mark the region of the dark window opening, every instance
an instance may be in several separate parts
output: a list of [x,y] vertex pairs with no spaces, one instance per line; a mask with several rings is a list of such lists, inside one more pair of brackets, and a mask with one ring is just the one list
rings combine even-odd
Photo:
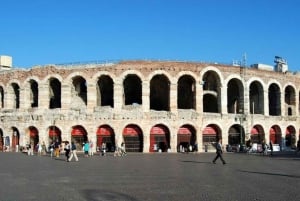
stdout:
[[61,108],[61,84],[59,80],[55,78],[49,80],[49,96],[50,100],[49,107],[51,109],[57,108]]
[[195,97],[196,93],[195,84],[195,80],[190,76],[185,75],[180,78],[177,85],[177,101],[178,109],[195,109],[196,107],[196,99]]
[[113,81],[109,76],[104,75],[100,77],[97,84],[97,106],[109,106],[114,107],[114,91],[113,86],[114,88]]
[[124,91],[125,105],[140,104],[142,104],[142,87],[141,83],[142,83],[139,77],[135,75],[128,75],[124,81],[123,83]]
[[169,105],[170,101],[170,83],[168,79],[163,75],[157,75],[153,77],[150,83],[150,109],[161,111],[169,111],[170,109]]

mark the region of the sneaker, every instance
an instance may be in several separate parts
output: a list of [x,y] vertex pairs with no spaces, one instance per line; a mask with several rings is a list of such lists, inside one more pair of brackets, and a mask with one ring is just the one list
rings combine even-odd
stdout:
[[214,161],[211,162],[214,164],[216,164],[216,162]]

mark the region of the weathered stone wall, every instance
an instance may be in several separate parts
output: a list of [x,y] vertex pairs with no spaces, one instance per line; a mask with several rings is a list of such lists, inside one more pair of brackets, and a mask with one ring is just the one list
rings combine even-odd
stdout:
[[[271,126],[275,124],[280,127],[283,137],[287,126],[293,126],[297,132],[297,139],[299,134],[300,124],[298,116],[299,112],[299,101],[300,81],[299,76],[289,73],[285,74],[248,68],[243,72],[240,67],[212,64],[181,62],[128,61],[110,65],[64,66],[49,66],[35,67],[28,70],[14,69],[10,71],[0,72],[1,79],[0,84],[4,91],[4,106],[0,111],[0,128],[4,136],[11,136],[14,129],[18,130],[20,134],[20,145],[25,145],[29,140],[29,126],[38,128],[40,140],[48,142],[48,129],[54,124],[62,130],[62,140],[70,140],[72,127],[79,124],[87,130],[90,139],[96,142],[96,132],[99,126],[106,125],[112,126],[119,144],[122,140],[122,131],[129,124],[139,125],[143,133],[144,143],[144,152],[148,152],[150,144],[150,131],[152,127],[159,124],[167,127],[170,132],[171,151],[176,152],[178,129],[184,125],[190,125],[195,128],[197,141],[201,152],[202,150],[202,132],[207,125],[215,124],[220,128],[224,144],[228,144],[228,129],[235,124],[240,124],[236,120],[236,114],[227,114],[227,84],[231,78],[235,77],[240,79],[245,85],[245,90],[249,90],[248,86],[255,80],[261,82],[264,88],[265,100],[264,106],[268,108],[268,97],[267,93],[268,87],[272,82],[278,83],[281,89],[282,116],[269,116],[266,109],[264,114],[253,114],[246,110],[246,121],[242,123],[248,135],[254,125],[260,125],[264,128],[266,137]],[[203,89],[201,83],[203,74],[209,70],[215,72],[220,76],[221,84],[221,112],[216,114],[208,113],[203,113],[202,102]],[[154,74],[166,74],[170,80],[170,111],[154,111],[149,109],[149,83]],[[182,110],[177,110],[177,82],[180,76],[186,74],[194,76],[196,83],[196,109]],[[124,106],[123,93],[122,83],[126,74],[138,74],[142,81],[142,105],[136,105]],[[110,75],[114,81],[114,108],[108,107],[97,107],[96,102],[96,80],[98,76],[104,74]],[[58,78],[62,85],[62,107],[58,109],[49,109],[49,90],[48,81],[50,77]],[[78,75],[82,76],[87,82],[88,98],[86,106],[73,92],[71,78]],[[295,91],[296,103],[294,107],[295,113],[292,117],[286,115],[287,108],[284,104],[284,89],[287,85],[292,86]],[[31,108],[28,102],[29,86],[27,82],[30,78],[37,81],[39,85],[39,108]],[[20,108],[16,109],[12,104],[13,98],[10,86],[13,82],[18,83],[20,87]],[[249,91],[244,91],[245,97],[249,97]]]

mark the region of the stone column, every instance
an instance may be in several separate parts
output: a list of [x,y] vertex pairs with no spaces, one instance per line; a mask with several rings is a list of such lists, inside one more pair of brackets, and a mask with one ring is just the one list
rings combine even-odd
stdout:
[[221,94],[217,94],[220,95],[221,99],[221,103],[220,112],[221,114],[225,114],[229,113],[227,111],[227,86],[223,86],[220,88]]
[[50,102],[49,95],[49,82],[42,84],[40,84],[38,85],[39,95],[38,101],[39,109],[48,109],[49,107],[49,100]]
[[294,116],[298,116],[299,114],[299,93],[296,92],[295,99],[295,111]]
[[114,84],[114,110],[119,111],[121,110],[124,102],[124,97],[123,86],[120,80],[118,79],[116,79],[116,82]]
[[30,100],[28,90],[26,90],[26,86],[25,88],[18,88],[20,89],[19,92],[19,108],[22,109],[27,109],[31,107],[30,102]]
[[69,87],[73,85],[69,85],[66,83],[62,83],[61,88],[61,109],[64,110],[69,110],[70,108],[70,104],[72,100],[72,96],[73,96],[71,92],[71,87]]
[[199,113],[203,113],[203,84],[201,80],[199,84],[198,83],[194,83],[196,84],[196,92],[195,97],[196,95],[195,99],[196,97],[196,112]]
[[265,116],[269,116],[269,101],[268,90],[264,90],[264,95],[263,93],[264,97],[264,114]]
[[176,127],[172,126],[170,130],[170,144],[171,152],[172,152],[176,153],[177,151],[177,131]]
[[142,84],[142,104],[143,112],[149,112],[150,108],[150,83],[148,81],[144,81]]
[[94,109],[97,105],[97,93],[96,86],[92,83],[87,85],[87,110],[90,114],[91,113],[95,110]]
[[170,108],[170,112],[175,113],[177,113],[177,84],[175,83],[170,83],[170,98],[169,96],[170,100],[169,106]]
[[[149,153],[150,145],[150,135],[148,134],[143,133],[143,144],[144,142],[143,151],[145,153]],[[144,128],[143,130],[145,130]]]
[[[203,129],[203,124],[201,124],[197,129],[197,140],[198,148],[198,152],[203,152],[202,146],[203,146],[202,138],[203,138],[202,132],[204,128]],[[203,118],[202,115],[201,118]],[[201,122],[203,122],[202,120]]]
[[283,92],[285,91],[281,92],[280,100],[281,99],[280,101],[281,105],[281,115],[283,116],[287,116],[285,104],[285,92]]

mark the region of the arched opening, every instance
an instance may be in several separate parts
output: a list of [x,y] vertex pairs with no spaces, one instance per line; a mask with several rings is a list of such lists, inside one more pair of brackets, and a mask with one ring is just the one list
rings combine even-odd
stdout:
[[241,81],[237,79],[233,79],[228,82],[227,91],[227,109],[228,113],[243,113],[244,109],[244,88]]
[[[141,80],[138,76],[134,75],[127,75],[123,82],[124,92],[124,101],[125,105],[130,105],[137,104],[141,105],[142,103],[142,84]],[[125,145],[126,147],[126,144]]]
[[271,127],[269,133],[270,137],[269,135],[269,140],[273,143],[271,144],[276,144],[281,145],[281,131],[279,126],[275,125]]
[[61,84],[59,80],[55,78],[51,78],[50,80],[49,78],[49,107],[50,109],[61,108]]
[[251,130],[251,142],[253,143],[262,144],[265,140],[265,135],[262,127],[258,125],[254,126]]
[[29,136],[30,142],[29,142],[31,145],[33,150],[36,151],[37,151],[36,148],[39,141],[39,133],[36,127],[30,126],[29,129]]
[[115,135],[113,130],[110,126],[106,125],[104,125],[99,127],[96,134],[97,134],[97,150],[99,150],[100,152],[103,143],[105,143],[106,151],[109,152],[114,152],[115,150]]
[[291,86],[287,86],[285,89],[285,103],[286,115],[291,116],[296,114],[294,114],[295,112],[295,103],[296,105],[295,89]]
[[13,108],[15,109],[19,109],[20,105],[20,88],[18,84],[14,83],[11,84],[13,91],[13,104],[14,102]]
[[129,125],[125,127],[123,131],[123,135],[125,146],[126,152],[143,152],[143,135],[142,131],[138,126],[134,125]]
[[276,84],[271,84],[269,88],[268,96],[269,100],[269,115],[276,116],[280,116],[281,114],[281,100],[280,95],[281,95],[279,86]]
[[165,75],[157,75],[153,77],[150,82],[150,109],[152,110],[165,111],[169,111],[170,109],[169,102],[170,104],[170,82],[168,79]]
[[4,108],[4,92],[3,87],[0,86],[0,108]]
[[188,125],[183,125],[185,126],[180,127],[177,134],[177,152],[184,152],[193,151],[197,151],[196,142],[196,132],[194,128],[192,126]]
[[38,88],[38,84],[35,80],[31,80],[29,81],[30,87],[30,100],[31,106],[32,108],[37,107],[38,107],[38,93],[39,95],[38,91],[39,93]]
[[295,149],[296,148],[295,144],[296,146],[296,131],[294,127],[292,126],[288,126],[286,130],[285,141],[285,146],[291,149]]
[[217,125],[212,124],[205,127],[202,133],[202,146],[203,144],[202,150],[206,151],[204,152],[210,151],[214,151],[215,149],[212,143],[218,142],[220,138],[221,139],[222,139],[222,135],[221,131]]
[[240,147],[243,144],[245,144],[245,134],[244,129],[241,125],[237,124],[235,124],[229,128],[228,143],[230,146],[228,151],[240,151]]
[[11,143],[12,151],[18,151],[19,146],[19,142],[20,136],[18,129],[14,127],[12,127],[12,135],[11,139],[12,139]]
[[221,109],[221,84],[220,79],[217,73],[213,71],[209,71],[204,74],[203,79],[203,111],[206,112],[216,113],[220,113]]
[[72,104],[78,106],[86,106],[87,104],[87,85],[86,81],[83,77],[79,76],[73,78],[73,82],[72,95],[73,99],[72,100]]
[[49,141],[49,145],[57,141],[57,139],[60,144],[62,142],[61,137],[61,130],[55,126],[51,126],[49,129],[48,133]]
[[178,109],[196,109],[196,94],[195,79],[192,77],[188,75],[183,75],[185,76],[180,77],[177,84],[177,105]]
[[250,98],[250,112],[253,114],[264,114],[264,97],[263,88],[261,84],[257,81],[255,81],[251,83],[250,88],[250,95],[249,100]]
[[170,133],[168,128],[163,125],[157,125],[153,127],[152,127],[150,131],[150,145],[149,152],[158,152],[156,151],[167,152],[169,148],[170,150]]
[[86,130],[81,126],[79,125],[75,126],[73,126],[71,133],[71,141],[75,143],[77,148],[77,150],[82,150],[82,148],[84,144],[84,143],[88,142],[88,138]]
[[106,75],[102,75],[99,79],[97,83],[97,106],[109,106],[113,108],[114,106],[114,88],[113,90],[114,85],[113,81],[110,77]]
[[2,129],[0,129],[0,151],[4,151],[4,138]]

